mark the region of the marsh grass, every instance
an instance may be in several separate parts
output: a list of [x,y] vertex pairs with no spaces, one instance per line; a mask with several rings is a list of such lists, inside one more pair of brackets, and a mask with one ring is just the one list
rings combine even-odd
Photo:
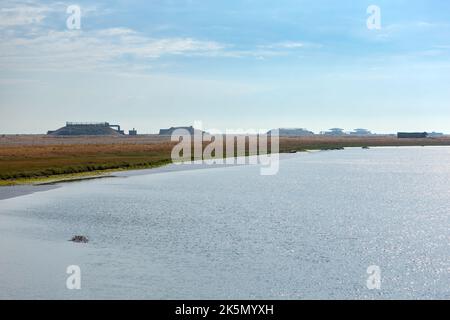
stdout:
[[[108,137],[85,138],[86,143],[80,138],[51,139],[46,136],[20,136],[9,136],[0,138],[0,185],[8,185],[53,182],[100,176],[119,170],[140,169],[158,167],[171,163],[171,151],[176,143],[159,137],[125,138],[112,139]],[[450,138],[446,137],[434,139],[400,139],[390,136],[356,137],[338,137],[315,136],[311,137],[280,137],[280,153],[300,152],[310,150],[340,150],[346,147],[400,146],[443,145],[450,145]],[[249,156],[247,141],[245,150],[239,154],[235,152],[234,156],[241,155]],[[224,154],[226,154],[226,146],[224,146]],[[207,143],[202,146],[206,147]]]

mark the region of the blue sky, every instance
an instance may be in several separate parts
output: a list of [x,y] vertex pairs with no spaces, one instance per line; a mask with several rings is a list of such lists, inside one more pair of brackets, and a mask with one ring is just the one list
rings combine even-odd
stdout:
[[[205,127],[221,129],[292,127],[305,127],[316,132],[337,126],[349,130],[363,126],[379,133],[401,130],[439,131],[450,132],[450,1],[299,1],[233,0],[211,1],[189,0],[128,1],[86,1],[72,2],[3,0],[0,5],[0,133],[40,133],[62,126],[65,121],[105,121],[119,123],[127,129],[135,127],[142,133],[152,133],[163,127],[192,124],[196,120],[202,121]],[[78,4],[82,10],[80,31],[66,28],[67,6]],[[381,30],[369,30],[366,25],[368,6],[374,4],[381,8]]]

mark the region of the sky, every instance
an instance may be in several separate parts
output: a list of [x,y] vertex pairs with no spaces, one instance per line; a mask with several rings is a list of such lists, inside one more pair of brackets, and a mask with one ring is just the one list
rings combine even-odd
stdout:
[[[118,123],[126,130],[136,128],[139,133],[156,133],[160,128],[189,125],[201,120],[204,129],[268,129],[280,127],[302,127],[317,132],[335,127],[346,129],[366,128],[378,133],[388,133],[400,131],[437,131],[450,133],[450,1],[444,0],[340,0],[271,0],[226,0],[68,1],[1,0],[0,5],[0,134],[41,133],[59,128],[69,121]],[[73,13],[66,10],[71,4],[81,8],[80,29],[68,28],[67,21]],[[380,29],[368,28],[367,21],[371,14],[366,11],[371,4],[380,8]]]

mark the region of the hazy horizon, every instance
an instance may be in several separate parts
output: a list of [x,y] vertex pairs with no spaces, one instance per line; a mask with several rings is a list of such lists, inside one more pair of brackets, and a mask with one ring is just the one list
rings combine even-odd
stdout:
[[[260,128],[253,126],[249,126],[244,128],[240,128],[231,126],[228,128],[215,128],[204,126],[200,127],[202,128],[197,128],[207,132],[212,131],[216,131],[225,133],[227,132],[231,134],[238,133],[243,130],[267,130],[267,131],[275,129],[305,129],[312,132],[317,135],[321,134],[322,132],[329,131],[331,128],[322,129],[318,130],[312,130],[309,128],[304,126],[290,127],[284,127],[276,126],[272,128]],[[332,127],[333,128],[339,128],[343,129],[344,133],[349,133],[357,129],[365,129],[369,130],[372,134],[385,135],[392,134],[396,134],[399,132],[417,132],[438,133],[442,133],[447,135],[450,133],[443,131],[443,132],[431,129],[429,130],[414,130],[406,131],[398,130],[394,129],[390,131],[377,132],[372,130],[369,128],[362,128],[361,126],[350,129],[351,128],[344,128],[337,126]],[[125,127],[119,123],[115,123],[108,121],[99,121],[97,122],[107,122],[111,124],[111,125],[116,124],[120,125],[122,130],[124,130],[126,135],[128,134],[128,130],[135,129],[137,130],[138,134],[158,134],[160,129],[167,129],[171,127],[187,127],[192,125],[192,123],[188,123],[176,125],[169,125],[164,127],[162,126],[154,131],[147,131],[134,127]],[[10,133],[0,132],[0,134],[5,135],[40,135],[45,134],[49,131],[53,131],[61,128],[65,126],[65,123],[52,127],[47,130],[40,132],[30,132],[26,133],[20,132],[12,132]],[[81,122],[92,123],[96,123],[97,121],[80,121]]]

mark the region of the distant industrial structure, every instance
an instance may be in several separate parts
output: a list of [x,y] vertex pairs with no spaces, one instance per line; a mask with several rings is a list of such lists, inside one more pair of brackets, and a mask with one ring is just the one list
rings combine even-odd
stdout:
[[[61,136],[69,136],[92,135],[125,135],[124,130],[121,130],[120,125],[112,124],[107,123],[109,122],[66,122],[65,126],[56,130],[47,132],[48,135]],[[134,129],[129,131],[130,135],[137,135],[137,131]]]
[[441,132],[436,132],[432,131],[434,132],[428,133],[428,137],[437,138],[437,137],[441,137],[445,136],[445,134]]
[[369,136],[376,135],[367,129],[360,128],[354,129],[355,130],[349,132],[345,132],[344,129],[338,128],[332,128],[327,131],[323,131],[319,133],[322,135],[331,136],[344,136],[348,135],[353,136]]
[[199,134],[203,134],[207,132],[197,129],[196,129],[192,126],[187,126],[185,127],[173,127],[166,129],[160,129],[159,134],[159,135],[164,136],[170,136],[174,133],[173,132],[179,129],[187,131],[190,135]]
[[[353,130],[349,132],[345,132],[344,129],[338,128],[332,128],[327,131],[322,131],[318,134],[329,136],[348,136],[346,135],[355,136],[371,136],[376,135],[367,129],[359,128]],[[317,134],[304,128],[279,128],[279,136],[291,136],[295,137],[308,136],[313,136]],[[268,131],[268,134],[272,134],[275,129]]]
[[328,130],[330,131],[321,132],[321,134],[331,136],[341,136],[345,135],[344,129],[338,128],[332,128]]
[[412,138],[426,138],[428,137],[428,133],[426,132],[399,132],[398,131],[397,136],[399,139]]
[[354,129],[354,131],[350,132],[350,135],[359,136],[367,136],[372,135],[372,132],[366,129],[358,128],[359,129]]
[[[120,125],[107,122],[66,122],[65,126],[55,130],[48,131],[46,134],[56,136],[97,136],[101,135],[112,136],[125,136],[125,132]],[[347,136],[375,136],[380,135],[373,133],[367,129],[359,128],[349,131],[339,128],[332,128],[327,131],[321,131],[320,135],[340,137]],[[304,128],[280,128],[269,130],[266,134],[271,135],[277,132],[278,136],[283,137],[308,137],[317,135],[314,132]],[[397,132],[397,138],[401,139],[434,138],[445,137],[444,133],[434,131],[429,133],[425,132]],[[181,126],[177,127],[172,127],[165,129],[159,129],[159,136],[171,136],[175,131],[180,129],[191,135],[198,134],[208,134],[207,132],[197,129],[192,126]],[[128,131],[128,136],[138,136],[138,131],[134,128]],[[393,133],[388,136],[395,136]]]
[[[278,135],[281,136],[292,136],[290,137],[299,136],[310,136],[314,135],[314,132],[308,130],[303,128],[279,128],[278,131]],[[269,131],[266,133],[270,135],[274,133],[276,129],[273,129]]]

